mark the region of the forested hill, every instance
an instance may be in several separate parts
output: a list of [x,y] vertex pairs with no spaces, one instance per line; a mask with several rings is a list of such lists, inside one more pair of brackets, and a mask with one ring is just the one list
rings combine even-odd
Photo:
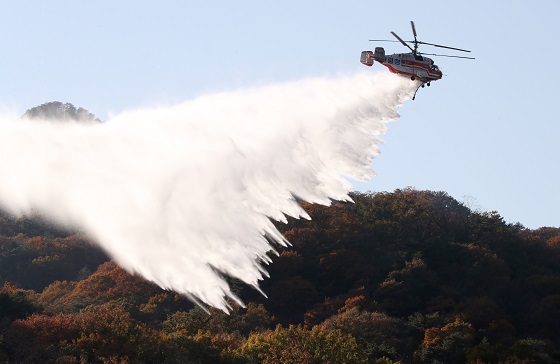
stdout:
[[287,249],[278,248],[280,256],[267,268],[272,276],[261,283],[268,299],[237,281],[229,280],[248,308],[234,307],[229,316],[210,308],[211,316],[182,297],[127,274],[81,235],[50,228],[41,220],[31,217],[15,219],[4,215],[0,220],[0,363],[78,362],[135,363],[491,363],[560,363],[560,228],[525,229],[521,224],[506,224],[498,213],[474,211],[445,193],[404,189],[389,193],[353,194],[354,203],[335,203],[329,207],[304,204],[313,220],[290,220],[288,225],[277,224],[293,246]]
[[29,109],[22,115],[22,119],[27,119],[32,120],[37,119],[58,121],[93,122],[97,123],[101,121],[92,113],[81,107],[76,108],[72,103],[64,103],[57,101],[51,101]]

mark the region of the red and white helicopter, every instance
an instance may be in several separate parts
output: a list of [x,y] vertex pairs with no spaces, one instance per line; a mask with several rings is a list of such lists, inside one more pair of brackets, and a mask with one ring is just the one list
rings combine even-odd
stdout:
[[[438,66],[434,64],[433,60],[422,55],[428,55],[469,59],[475,59],[471,57],[422,53],[418,51],[418,45],[421,44],[464,52],[471,52],[468,50],[418,41],[415,26],[413,21],[411,21],[412,30],[414,37],[414,41],[405,41],[399,37],[395,32],[390,33],[412,52],[408,53],[401,53],[386,55],[383,47],[376,47],[375,52],[369,51],[362,51],[360,59],[361,63],[367,66],[372,66],[375,60],[388,68],[391,72],[408,77],[412,80],[419,80],[421,83],[417,90],[425,85],[430,86],[431,81],[442,79],[442,73]],[[377,41],[398,42],[394,40],[369,40],[372,41]],[[408,44],[414,44],[413,48]],[[416,92],[413,97],[414,100]]]

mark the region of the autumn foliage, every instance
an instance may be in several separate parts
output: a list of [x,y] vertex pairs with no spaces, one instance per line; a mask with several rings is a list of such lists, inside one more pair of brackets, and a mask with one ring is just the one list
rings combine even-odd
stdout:
[[128,274],[78,232],[53,227],[37,216],[15,218],[0,215],[0,363],[379,363],[560,363],[560,228],[548,227],[529,231],[520,224],[507,224],[497,212],[477,212],[443,192],[403,189],[391,193],[353,194],[354,203],[333,203],[331,207],[303,204],[313,220],[293,220],[277,226],[294,246],[287,248],[276,247],[279,255],[267,269],[272,276],[261,283],[268,299],[252,288],[228,277],[233,290],[246,302],[246,308],[233,304],[229,314],[207,307],[198,307],[185,297]]

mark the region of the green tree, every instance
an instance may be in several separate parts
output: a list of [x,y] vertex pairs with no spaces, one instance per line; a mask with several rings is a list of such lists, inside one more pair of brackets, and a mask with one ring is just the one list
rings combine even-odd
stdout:
[[279,326],[273,331],[252,334],[247,341],[237,352],[246,362],[253,363],[271,364],[306,363],[310,364],[367,363],[367,354],[356,342],[355,338],[350,335],[344,335],[340,330],[330,330],[316,326],[311,330],[307,330],[300,326],[290,325],[287,329]]
[[362,311],[355,307],[353,307],[337,315],[329,318],[319,326],[331,330],[339,330],[344,334],[349,334],[356,338],[357,343],[364,348],[367,353],[370,360],[385,358],[393,360],[404,360],[412,355],[413,351],[417,348],[421,341],[421,331],[409,325],[402,319],[390,317],[383,313]]
[[7,282],[0,288],[0,321],[4,319],[12,320],[24,318],[32,314],[41,310],[41,308],[38,302],[38,296],[34,291],[21,289]]
[[405,317],[412,314],[417,311],[423,311],[428,301],[437,291],[437,277],[435,273],[429,269],[421,258],[416,257],[411,260],[406,262],[404,268],[390,272],[386,280],[382,282],[375,293],[375,297],[384,311],[399,317]]
[[77,108],[70,103],[64,103],[57,101],[49,102],[29,109],[23,114],[22,118],[29,119],[42,119],[62,121],[70,121],[68,120],[83,122],[101,122],[94,114],[83,108]]
[[267,311],[262,304],[249,303],[245,309],[232,304],[232,310],[227,314],[218,309],[210,308],[208,312],[204,311],[199,307],[195,307],[187,312],[179,311],[169,315],[162,325],[165,332],[170,333],[181,333],[192,336],[196,335],[200,331],[207,331],[215,335],[220,334],[235,333],[241,336],[247,336],[252,332],[257,332],[264,331],[271,328],[275,320]]

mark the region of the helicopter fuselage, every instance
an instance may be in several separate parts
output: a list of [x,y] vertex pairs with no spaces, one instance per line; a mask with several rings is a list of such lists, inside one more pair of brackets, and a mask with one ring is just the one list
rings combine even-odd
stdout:
[[431,81],[442,79],[442,73],[438,66],[434,64],[433,60],[427,57],[410,53],[401,53],[386,55],[383,47],[375,47],[375,53],[371,51],[362,51],[360,62],[367,66],[373,66],[374,60],[388,68],[391,72],[411,78],[413,80],[419,80],[424,83],[427,83]]

